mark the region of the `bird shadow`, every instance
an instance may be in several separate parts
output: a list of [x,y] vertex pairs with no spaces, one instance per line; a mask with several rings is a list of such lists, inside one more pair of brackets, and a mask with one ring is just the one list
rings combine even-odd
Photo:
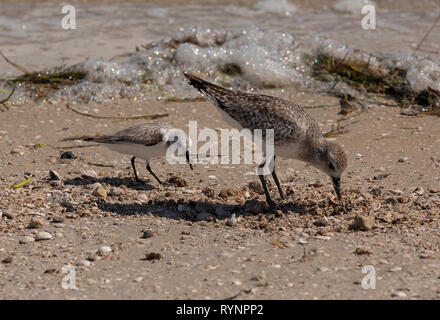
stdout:
[[172,204],[166,201],[155,201],[151,200],[147,203],[143,204],[135,203],[111,203],[101,199],[97,204],[99,209],[105,212],[111,212],[117,214],[126,216],[133,215],[146,214],[148,213],[158,217],[163,217],[176,220],[197,221],[204,221],[212,219],[223,220],[230,218],[233,213],[242,214],[245,206],[238,204],[227,204],[210,202],[194,201],[182,201],[177,204],[173,202]]
[[145,191],[152,190],[156,188],[156,186],[150,184],[144,181],[138,182],[132,178],[120,177],[106,177],[102,178],[84,177],[76,177],[78,178],[64,180],[63,183],[67,185],[82,186],[90,185],[96,183],[106,184],[115,187],[125,186],[125,187],[136,190],[141,190]]
[[274,219],[279,219],[283,217],[283,214],[291,214],[292,212],[299,215],[310,214],[307,206],[286,202],[277,206],[277,210],[282,211],[281,215],[275,210],[270,209],[267,205],[261,210],[257,212],[250,212],[246,210],[246,204],[235,204],[204,201],[179,201],[179,202],[163,200],[164,201],[150,201],[142,204],[138,203],[112,203],[100,198],[97,203],[98,207],[101,211],[108,212],[125,216],[134,215],[151,214],[158,217],[163,217],[176,220],[184,220],[194,222],[200,221],[225,220],[230,219],[233,214],[244,217],[249,216],[257,216],[261,214],[267,215]]

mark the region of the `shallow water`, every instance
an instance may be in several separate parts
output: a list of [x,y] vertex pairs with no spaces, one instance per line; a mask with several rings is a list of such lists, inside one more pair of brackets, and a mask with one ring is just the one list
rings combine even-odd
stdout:
[[[440,52],[440,33],[433,31],[417,54],[431,60],[407,58],[438,15],[439,11],[431,10],[406,11],[377,9],[377,30],[363,30],[361,26],[362,15],[330,10],[303,10],[276,1],[272,6],[269,0],[251,7],[227,6],[174,5],[162,7],[139,3],[76,4],[77,30],[62,30],[60,23],[62,18],[61,5],[13,3],[2,4],[2,14],[0,18],[0,38],[3,53],[11,59],[29,70],[38,70],[63,65],[76,65],[75,69],[87,73],[84,81],[61,90],[48,99],[56,101],[67,98],[84,101],[104,101],[125,97],[140,99],[160,98],[167,99],[193,98],[198,95],[183,82],[181,73],[183,69],[200,72],[223,84],[250,90],[268,87],[309,86],[326,87],[311,78],[309,66],[304,62],[304,54],[327,46],[333,56],[344,55],[349,48],[356,48],[375,55],[394,54],[386,57],[385,65],[403,65],[409,69],[408,80],[419,91],[428,85],[438,88]],[[0,75],[3,79],[20,73],[13,67],[0,61]],[[18,103],[28,102],[29,92],[18,89],[12,100]],[[148,44],[148,49],[141,47]]]

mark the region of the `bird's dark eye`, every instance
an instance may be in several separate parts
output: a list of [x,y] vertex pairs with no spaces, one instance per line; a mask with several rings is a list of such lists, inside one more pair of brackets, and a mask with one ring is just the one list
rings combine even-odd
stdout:
[[330,162],[329,164],[329,168],[332,170],[335,170],[335,168],[333,164],[333,163]]

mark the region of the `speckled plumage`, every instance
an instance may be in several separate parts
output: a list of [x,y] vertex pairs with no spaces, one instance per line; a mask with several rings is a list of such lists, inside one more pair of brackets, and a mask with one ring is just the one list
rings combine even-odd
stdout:
[[292,102],[287,101],[280,98],[261,94],[246,93],[236,90],[231,90],[223,88],[196,77],[190,73],[185,73],[189,83],[240,124],[244,128],[253,129],[274,129],[274,144],[280,144],[288,142],[298,142],[307,138],[316,139],[321,139],[322,135],[318,123],[300,106]]
[[83,140],[107,144],[137,144],[145,146],[152,146],[164,142],[164,129],[171,129],[170,125],[163,123],[158,123],[154,124],[150,123],[143,123],[122,130],[110,135],[106,135],[94,137],[90,137]]
[[[131,162],[134,173],[135,179],[139,181],[135,165],[135,161],[136,157],[146,160],[146,168],[160,184],[163,184],[159,178],[154,174],[150,166],[150,162],[153,157],[160,157],[165,156],[168,149],[171,144],[176,142],[180,144],[183,142],[176,139],[174,128],[165,123],[143,123],[122,130],[110,135],[106,135],[90,137],[80,137],[85,141],[93,141],[106,145],[110,150],[125,154],[132,155]],[[188,150],[186,150],[186,157],[189,164],[189,156]],[[183,146],[187,149],[186,139]],[[192,164],[189,165],[192,170]]]
[[[318,123],[299,105],[279,98],[260,94],[246,93],[236,90],[230,90],[216,85],[201,79],[187,72],[183,72],[191,85],[197,89],[225,113],[242,127],[252,130],[259,129],[265,130],[274,129],[274,138],[275,156],[280,155],[284,157],[298,159],[311,164],[329,175],[332,179],[337,194],[340,199],[339,183],[340,176],[347,166],[347,159],[345,153],[340,146],[323,138]],[[269,204],[274,205],[269,195],[263,175],[259,174]],[[272,174],[282,198],[284,197],[279,181],[273,167]]]

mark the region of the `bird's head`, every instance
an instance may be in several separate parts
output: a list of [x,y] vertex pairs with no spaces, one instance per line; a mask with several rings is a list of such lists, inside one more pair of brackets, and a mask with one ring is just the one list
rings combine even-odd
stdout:
[[330,176],[332,180],[335,191],[339,199],[341,199],[340,186],[340,178],[347,166],[347,158],[346,154],[339,144],[324,140],[323,144],[318,148],[314,148],[312,159],[313,165]]

